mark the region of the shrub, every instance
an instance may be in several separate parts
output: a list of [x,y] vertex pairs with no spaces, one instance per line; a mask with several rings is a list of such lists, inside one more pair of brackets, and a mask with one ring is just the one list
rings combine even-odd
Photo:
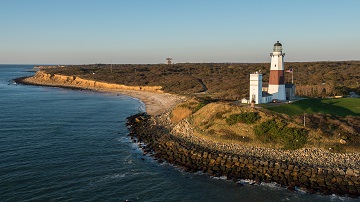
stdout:
[[276,123],[274,119],[272,119],[258,125],[254,128],[254,132],[258,139],[265,143],[268,142],[272,142],[276,140],[276,137],[279,132],[279,127]]
[[194,113],[199,110],[203,107],[206,106],[206,103],[198,103],[198,104],[193,111]]
[[223,115],[225,112],[217,112],[214,117],[216,119],[222,119]]
[[207,135],[208,134],[212,136],[214,136],[216,133],[217,132],[213,129],[211,129],[207,131]]
[[300,148],[307,143],[307,132],[305,129],[299,128],[291,128],[287,127],[285,122],[279,121],[274,120],[276,119],[272,119],[258,125],[254,128],[254,132],[258,139],[263,142],[270,143],[278,143],[282,145],[284,149],[296,149]]
[[203,107],[206,106],[207,103],[206,102],[202,102],[194,101],[196,102],[192,101],[194,102],[187,102],[180,105],[178,106],[185,108],[186,108],[192,111],[192,113],[194,113],[199,110]]
[[249,137],[241,136],[238,135],[234,132],[229,130],[223,129],[222,128],[219,132],[223,135],[219,136],[222,138],[220,139],[228,140],[244,142],[250,142],[251,139]]
[[256,121],[260,119],[260,115],[256,112],[242,112],[239,114],[233,114],[229,116],[226,120],[226,121],[229,125],[233,125],[239,122],[245,123],[248,124],[252,124],[256,122]]
[[281,139],[283,141],[284,149],[290,149],[292,150],[300,148],[305,145],[307,141],[306,132],[304,129],[296,128],[291,128],[285,127],[283,135]]

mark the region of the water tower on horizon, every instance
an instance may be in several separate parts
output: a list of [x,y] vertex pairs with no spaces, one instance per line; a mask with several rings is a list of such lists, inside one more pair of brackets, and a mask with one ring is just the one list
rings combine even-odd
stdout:
[[172,63],[172,58],[166,58],[166,64],[171,65]]

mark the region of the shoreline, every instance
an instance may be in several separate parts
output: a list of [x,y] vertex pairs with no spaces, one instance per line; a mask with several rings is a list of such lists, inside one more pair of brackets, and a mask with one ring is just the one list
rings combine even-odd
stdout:
[[[299,189],[314,194],[323,194],[328,195],[333,194],[357,198],[360,196],[360,169],[356,166],[352,167],[337,165],[319,165],[314,158],[308,162],[306,160],[313,155],[318,156],[319,153],[312,149],[306,149],[305,155],[301,155],[304,150],[295,151],[295,156],[299,156],[295,159],[262,155],[264,153],[255,148],[244,147],[242,151],[235,151],[228,147],[229,145],[198,140],[191,137],[191,127],[181,126],[178,125],[174,127],[169,124],[169,113],[165,113],[160,116],[152,117],[145,114],[138,114],[128,117],[127,125],[130,130],[129,136],[137,142],[145,155],[149,154],[160,162],[165,161],[182,169],[187,172],[201,172],[216,177],[224,177],[229,180],[234,181],[237,185],[239,180],[251,180],[256,183],[267,182],[265,183],[274,182],[290,190],[294,190]],[[278,153],[270,149],[269,151],[275,155]],[[179,134],[179,132],[189,134],[187,135]]]
[[[345,195],[357,197],[360,195],[359,175],[358,164],[353,167],[338,167],[333,165],[328,167],[324,167],[316,164],[302,165],[298,163],[275,158],[265,155],[259,156],[246,152],[254,152],[256,154],[260,151],[246,148],[233,154],[227,146],[225,152],[201,141],[194,141],[186,135],[174,135],[171,133],[178,133],[182,131],[189,132],[190,128],[179,124],[168,129],[168,112],[178,103],[186,99],[183,97],[161,92],[151,92],[143,90],[127,90],[115,88],[101,88],[83,84],[81,85],[70,83],[76,79],[68,81],[68,76],[65,81],[61,80],[52,79],[45,81],[40,78],[33,77],[19,78],[15,81],[27,85],[34,85],[58,87],[82,90],[87,90],[127,95],[139,99],[145,104],[147,114],[155,118],[150,121],[153,123],[146,123],[147,120],[137,117],[130,124],[130,136],[137,139],[138,142],[144,142],[146,146],[143,147],[144,153],[154,152],[155,158],[166,161],[174,165],[182,167],[186,171],[192,172],[201,171],[217,177],[225,176],[229,179],[236,181],[238,179],[249,179],[259,182],[275,182],[292,190],[296,187],[298,187],[311,193],[317,193]],[[310,160],[306,153],[312,154],[313,150],[304,153],[298,153],[300,159]],[[134,124],[145,124],[141,126],[139,131],[134,130]],[[348,181],[353,184],[348,184]]]
[[[81,90],[88,90],[98,92],[102,92],[115,94],[120,94],[132,97],[140,100],[145,105],[146,113],[153,116],[159,115],[171,109],[181,102],[187,99],[183,96],[176,95],[157,91],[158,92],[143,90],[131,90],[116,88],[108,88],[92,86],[83,86],[66,82],[60,81],[55,79],[53,80],[41,80],[35,76],[17,78],[15,81],[22,84],[27,85],[45,86]],[[95,83],[97,82],[91,81]]]

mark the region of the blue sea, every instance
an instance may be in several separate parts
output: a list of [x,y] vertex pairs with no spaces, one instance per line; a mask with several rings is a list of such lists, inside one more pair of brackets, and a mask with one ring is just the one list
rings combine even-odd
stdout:
[[135,143],[128,137],[128,131],[125,125],[126,117],[145,110],[144,104],[139,100],[126,96],[95,92],[48,87],[22,85],[12,82],[14,78],[33,75],[33,65],[0,65],[0,201],[133,201],[242,201],[360,201],[360,200],[332,195],[328,196],[305,193],[301,191],[290,191],[275,184],[252,185],[245,180],[241,182],[244,186],[237,185],[233,182],[199,173],[187,173],[167,163],[159,163],[150,156],[145,156]]

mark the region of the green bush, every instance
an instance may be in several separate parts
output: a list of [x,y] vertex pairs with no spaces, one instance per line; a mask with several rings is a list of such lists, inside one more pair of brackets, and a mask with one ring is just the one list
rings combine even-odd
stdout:
[[304,129],[296,128],[290,128],[286,127],[284,130],[283,137],[280,139],[283,141],[284,149],[290,149],[292,150],[297,149],[303,147],[303,145],[305,145],[307,141],[307,135],[305,130]]
[[188,103],[184,103],[179,106],[181,107],[189,109],[194,113],[199,110],[203,107],[207,105],[207,103],[203,102],[192,102]]
[[287,127],[285,122],[279,121],[274,120],[276,119],[272,119],[258,125],[254,128],[254,132],[258,139],[263,142],[268,143],[278,143],[282,145],[284,149],[296,149],[300,148],[307,143],[307,132],[305,129],[299,128],[291,128]]
[[194,113],[201,109],[203,107],[210,103],[215,101],[208,97],[200,97],[202,98],[197,98],[198,103],[192,111]]
[[216,119],[222,119],[223,118],[223,114],[226,112],[220,111],[222,112],[217,112],[214,117]]
[[278,134],[280,129],[274,119],[271,119],[271,120],[264,122],[258,125],[254,128],[254,132],[258,139],[265,143],[267,142],[271,142],[276,141],[277,134]]
[[194,112],[195,112],[199,110],[203,107],[206,106],[206,103],[198,103],[198,104],[193,111]]
[[242,112],[239,114],[233,114],[229,116],[226,120],[226,121],[229,125],[233,125],[239,122],[249,124],[253,124],[258,120],[260,119],[260,115],[256,112]]

